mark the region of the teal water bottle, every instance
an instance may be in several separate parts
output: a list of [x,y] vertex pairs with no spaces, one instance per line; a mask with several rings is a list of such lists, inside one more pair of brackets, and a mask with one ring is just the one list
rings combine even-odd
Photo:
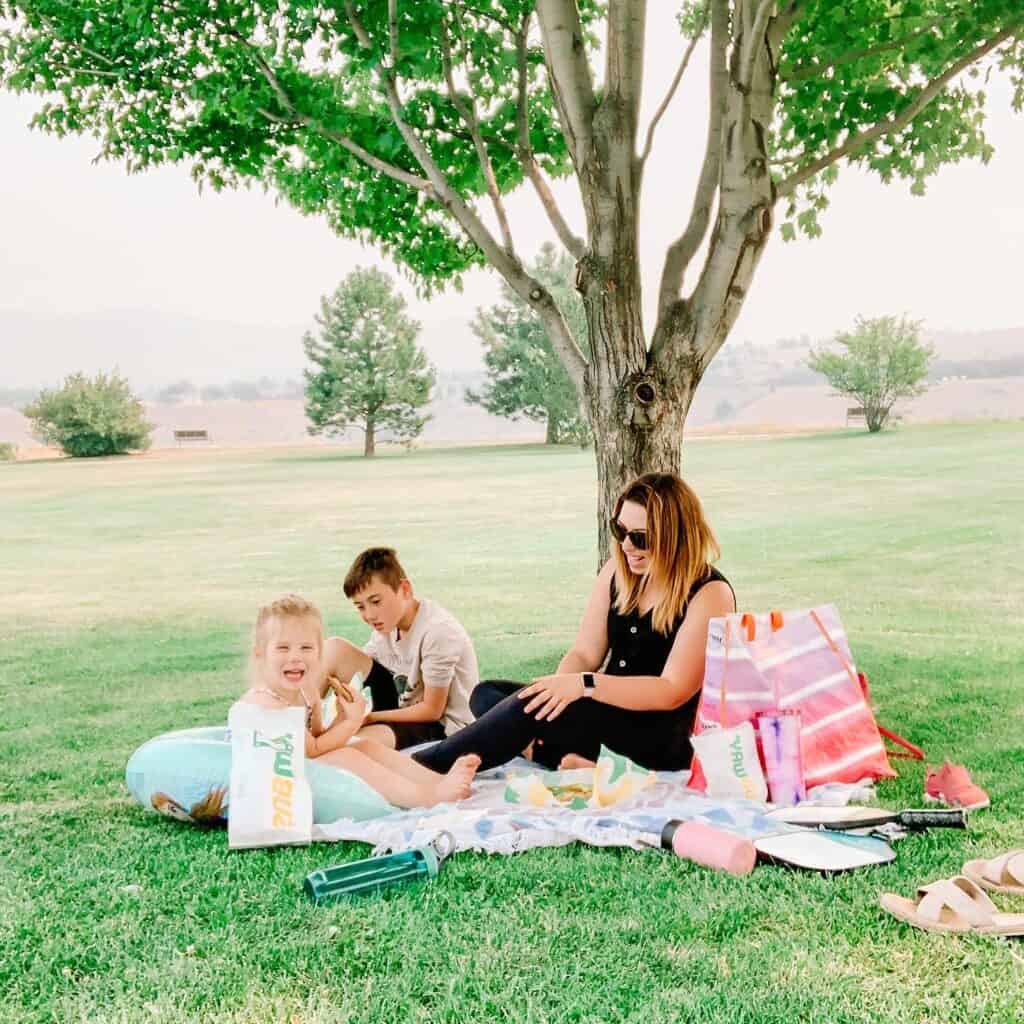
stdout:
[[309,874],[304,881],[303,888],[308,898],[316,905],[367,895],[384,889],[417,881],[430,881],[437,877],[441,864],[454,851],[455,842],[451,832],[442,832],[431,844],[411,850],[363,859],[352,863],[323,868]]

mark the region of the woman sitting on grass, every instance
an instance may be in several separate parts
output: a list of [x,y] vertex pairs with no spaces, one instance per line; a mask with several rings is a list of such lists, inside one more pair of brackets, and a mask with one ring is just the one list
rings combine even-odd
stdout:
[[[371,740],[357,740],[350,746],[346,746],[363,724],[367,713],[366,700],[332,677],[325,677],[321,662],[324,643],[321,614],[315,605],[296,595],[286,595],[259,610],[255,626],[250,674],[251,686],[239,700],[273,710],[292,705],[307,707],[306,756],[347,770],[361,778],[388,801],[400,807],[430,806],[467,797],[480,759],[473,755],[454,757],[443,775],[424,767],[396,751]],[[338,716],[329,728],[324,728],[321,715],[321,698],[331,689],[337,694]]]
[[612,555],[597,576],[575,643],[559,663],[556,674],[537,678],[526,686],[504,681],[483,682],[475,688],[470,704],[478,720],[436,745],[413,755],[421,764],[442,772],[468,754],[479,754],[484,769],[501,764],[522,752],[547,767],[579,767],[596,758],[602,744],[650,769],[673,770],[688,768],[692,755],[690,739],[704,674],[704,659],[709,619],[735,611],[735,598],[730,584],[711,564],[720,551],[694,491],[674,474],[646,474],[627,486],[618,498],[610,525],[614,540]]

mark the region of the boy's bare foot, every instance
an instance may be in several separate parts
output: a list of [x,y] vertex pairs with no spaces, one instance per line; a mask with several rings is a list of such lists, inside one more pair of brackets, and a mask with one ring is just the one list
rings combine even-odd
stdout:
[[471,784],[481,762],[480,757],[474,753],[458,757],[452,766],[436,785],[437,803],[452,802],[469,797],[471,792]]
[[575,753],[571,753],[564,756],[559,763],[559,769],[566,770],[588,768],[592,768],[596,767],[596,762],[585,758]]

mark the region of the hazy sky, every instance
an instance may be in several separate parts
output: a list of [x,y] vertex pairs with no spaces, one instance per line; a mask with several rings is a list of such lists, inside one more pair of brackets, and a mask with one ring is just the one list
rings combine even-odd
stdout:
[[[303,326],[309,322],[320,300],[355,264],[386,264],[374,250],[334,237],[322,222],[302,216],[259,191],[199,196],[184,166],[129,177],[119,166],[91,163],[98,145],[91,139],[54,139],[25,128],[37,99],[0,94],[0,139],[3,155],[3,187],[0,191],[0,311],[87,313],[125,309],[151,309],[213,320]],[[761,342],[805,333],[817,338],[849,325],[856,313],[908,312],[935,328],[981,329],[1022,325],[1020,269],[1024,255],[1024,118],[1011,114],[1009,86],[994,80],[989,90],[989,137],[997,152],[988,168],[971,162],[942,170],[923,199],[912,197],[903,182],[887,186],[861,173],[844,169],[823,220],[823,239],[785,244],[776,236],[769,246],[733,338]],[[696,59],[660,128],[644,191],[642,254],[648,305],[654,298],[664,249],[685,222],[704,135],[704,69]],[[443,368],[479,366],[477,345],[466,325],[476,307],[496,300],[497,276],[480,270],[468,276],[464,291],[422,302],[403,284],[431,357]],[[666,4],[662,15],[650,18],[645,104],[649,118],[674,70],[681,44]],[[509,203],[519,251],[530,256],[550,232],[532,194],[521,190]],[[580,224],[572,182],[558,186],[567,213]],[[7,366],[18,365],[11,338],[0,338]]]

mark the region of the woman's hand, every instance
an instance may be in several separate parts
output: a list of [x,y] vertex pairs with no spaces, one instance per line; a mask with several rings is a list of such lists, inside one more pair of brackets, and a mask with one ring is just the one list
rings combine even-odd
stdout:
[[584,695],[582,675],[578,673],[563,673],[536,678],[516,694],[519,699],[529,701],[524,709],[528,714],[539,708],[535,716],[538,721],[554,721],[568,705]]

